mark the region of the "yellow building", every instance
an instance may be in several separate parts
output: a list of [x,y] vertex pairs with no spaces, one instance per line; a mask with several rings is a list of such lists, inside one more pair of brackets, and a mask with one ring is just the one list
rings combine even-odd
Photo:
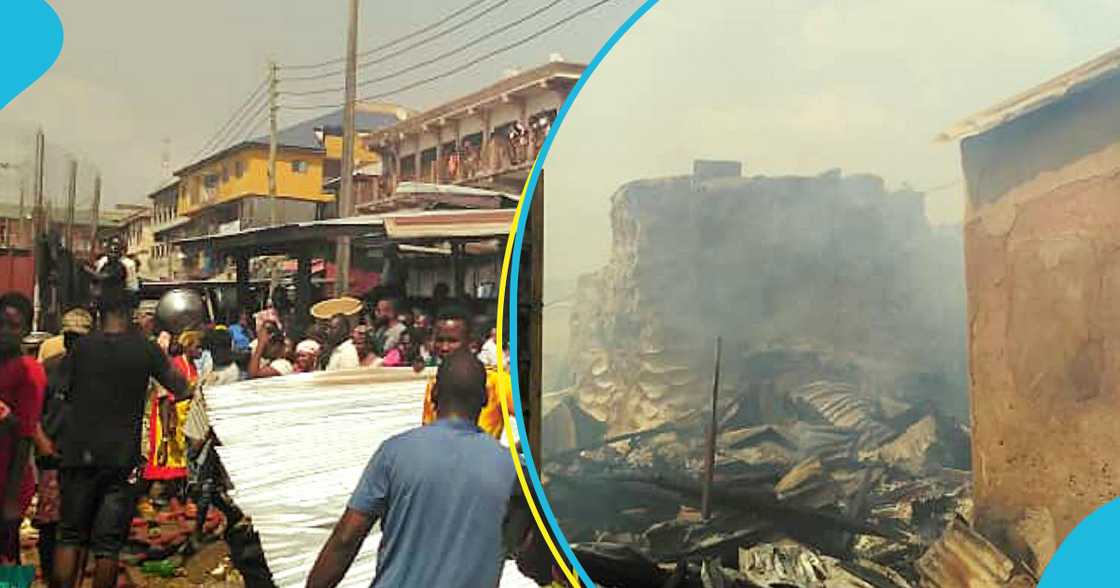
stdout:
[[[268,182],[269,150],[267,146],[245,141],[180,171],[181,185],[178,201],[178,210],[181,215],[191,215],[208,208],[241,199],[269,195]],[[277,161],[277,194],[279,198],[318,202],[330,202],[331,196],[322,192],[324,150],[284,145],[278,148]]]
[[[180,179],[176,204],[176,217],[187,217],[190,221],[179,229],[181,236],[188,237],[223,234],[272,224],[274,207],[277,223],[305,222],[334,216],[334,195],[323,191],[324,180],[338,176],[340,167],[342,109],[280,130],[277,136],[276,199],[269,197],[269,137],[263,136],[235,144],[180,169],[174,174]],[[409,115],[409,111],[395,106],[362,104],[356,113],[356,129],[363,135],[398,123]],[[210,275],[221,270],[216,261],[202,258],[197,260],[186,260],[186,272],[194,277]],[[354,158],[360,163],[378,160],[378,155],[366,148],[362,140]]]

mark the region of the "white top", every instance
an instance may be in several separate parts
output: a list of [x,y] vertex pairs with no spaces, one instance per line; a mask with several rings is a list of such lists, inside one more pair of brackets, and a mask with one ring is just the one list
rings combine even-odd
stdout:
[[357,368],[361,367],[359,356],[355,345],[352,340],[348,339],[333,350],[326,368],[327,371],[331,371]]
[[294,367],[291,362],[283,358],[280,358],[273,360],[269,363],[269,367],[276,371],[279,375],[284,376],[292,374],[295,372]]
[[[125,269],[125,288],[134,292],[139,290],[139,281],[136,263],[130,258],[122,256],[119,260]],[[96,265],[96,271],[100,272],[108,262],[108,256],[103,256],[98,261]]]
[[231,384],[241,380],[241,372],[239,366],[234,362],[222,369],[213,369],[205,376],[201,378],[202,384],[206,388]]
[[478,359],[487,367],[498,367],[498,358],[496,341],[492,338],[488,338],[482,347],[478,355]]

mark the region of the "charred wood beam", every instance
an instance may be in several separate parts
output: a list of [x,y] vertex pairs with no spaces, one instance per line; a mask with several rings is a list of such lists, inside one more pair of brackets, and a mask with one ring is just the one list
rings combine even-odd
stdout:
[[680,423],[696,416],[698,411],[691,411],[675,421],[662,424],[652,428],[615,435],[601,440],[578,447],[550,454],[549,460],[553,462],[573,456],[585,451],[590,451],[619,442],[644,436],[683,431],[693,429],[697,426],[692,423]]
[[[896,531],[865,522],[854,520],[842,515],[787,504],[780,501],[770,491],[748,490],[729,490],[713,489],[712,495],[713,505],[721,509],[751,514],[770,513],[780,518],[782,524],[798,524],[823,525],[835,530],[899,541],[906,541],[906,537]],[[698,500],[702,492],[698,484],[690,480],[677,479],[661,474],[605,474],[600,477],[633,483],[641,483],[675,492],[690,500]]]

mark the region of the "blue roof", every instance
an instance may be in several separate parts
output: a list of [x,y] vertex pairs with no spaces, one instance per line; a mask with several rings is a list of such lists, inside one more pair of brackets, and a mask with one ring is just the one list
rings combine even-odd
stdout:
[[[318,128],[334,128],[336,133],[341,135],[343,108],[329,113],[279,130],[277,134],[277,147],[320,151],[324,149],[316,134]],[[355,114],[355,127],[358,132],[372,132],[395,125],[402,120],[395,113],[380,111],[362,110],[360,105]],[[215,160],[233,151],[249,146],[269,146],[269,135],[264,135],[228,146],[218,151],[213,152],[175,172],[176,177],[207,162]]]
[[[283,129],[278,132],[278,145],[284,147],[292,147],[310,149],[321,149],[322,147],[316,135],[316,129],[333,127],[341,130],[343,118],[343,109],[339,110],[311,119]],[[401,120],[393,113],[363,111],[359,109],[355,114],[355,129],[359,132],[371,132],[397,124]],[[251,143],[269,145],[269,139],[267,134],[247,141]]]

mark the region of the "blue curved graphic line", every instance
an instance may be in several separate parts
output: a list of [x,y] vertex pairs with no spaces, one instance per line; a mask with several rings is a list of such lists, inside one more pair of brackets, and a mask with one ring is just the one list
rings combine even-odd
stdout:
[[[510,326],[509,331],[511,361],[510,366],[516,420],[520,439],[529,439],[522,414],[518,374],[517,340],[518,324],[518,285],[523,236],[535,188],[552,143],[568,111],[584,85],[603,59],[624,35],[659,0],[646,0],[615,32],[597,53],[584,71],[561,108],[534,164],[527,182],[522,209],[514,241],[516,255],[512,261],[508,285]],[[527,464],[527,470],[542,510],[554,537],[585,585],[591,588],[595,585],[574,554],[554,515],[540,480],[531,451],[527,445],[522,447]]]
[[1092,513],[1078,524],[1070,534],[1065,538],[1048,564],[1037,588],[1060,588],[1070,586],[1111,586],[1116,584],[1116,573],[1108,562],[1115,559],[1116,530],[1120,524],[1120,499],[1114,499]]
[[60,54],[63,43],[63,30],[61,21],[54,9],[46,0],[7,0],[0,9],[0,54],[5,57],[4,66],[0,72],[0,110],[6,106],[51,68]]

